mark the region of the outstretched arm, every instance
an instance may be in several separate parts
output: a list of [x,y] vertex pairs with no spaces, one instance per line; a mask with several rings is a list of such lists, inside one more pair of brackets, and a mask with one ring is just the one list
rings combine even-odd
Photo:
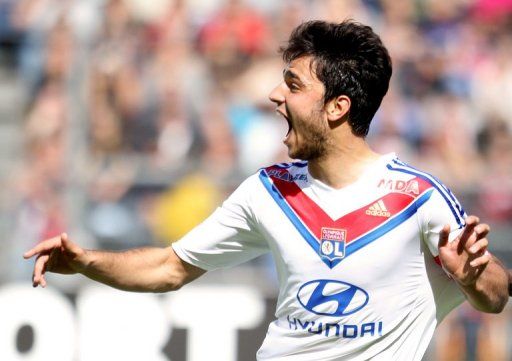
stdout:
[[163,248],[141,248],[119,252],[85,250],[69,240],[66,234],[62,234],[61,236],[45,240],[23,255],[27,259],[36,256],[33,274],[33,286],[46,286],[45,273],[50,272],[65,274],[71,274],[80,273],[91,279],[122,290],[141,292],[163,292],[175,290],[205,273],[205,271],[181,260],[171,247]]
[[470,215],[466,220],[466,226],[460,235],[453,242],[448,241],[451,226],[445,225],[439,236],[439,256],[444,269],[457,282],[471,304],[477,309],[484,312],[497,313],[502,311],[508,300],[508,294],[509,276],[500,263],[495,260],[487,250],[488,241],[486,237],[490,227],[486,224],[479,224],[479,218]]

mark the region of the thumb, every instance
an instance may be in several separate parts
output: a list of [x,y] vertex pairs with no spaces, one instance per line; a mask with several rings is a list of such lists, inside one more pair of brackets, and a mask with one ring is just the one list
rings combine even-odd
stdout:
[[450,226],[449,224],[445,224],[441,230],[439,234],[438,248],[440,248],[445,246],[449,243],[448,242],[450,231]]
[[62,233],[60,237],[61,239],[61,246],[62,250],[67,252],[74,253],[76,252],[76,245],[71,242],[68,237],[67,233]]

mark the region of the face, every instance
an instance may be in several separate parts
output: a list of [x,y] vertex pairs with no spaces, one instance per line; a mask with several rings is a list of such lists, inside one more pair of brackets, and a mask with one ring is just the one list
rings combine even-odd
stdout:
[[316,159],[324,155],[329,144],[329,128],[324,108],[324,85],[316,76],[311,66],[311,57],[302,57],[294,60],[285,67],[283,74],[283,81],[273,89],[268,98],[277,105],[276,111],[282,115],[288,123],[289,129],[283,142],[288,148],[288,155],[293,159],[311,160]]

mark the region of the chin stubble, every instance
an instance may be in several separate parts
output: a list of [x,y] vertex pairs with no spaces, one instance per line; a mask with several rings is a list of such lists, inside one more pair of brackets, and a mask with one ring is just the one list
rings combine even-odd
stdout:
[[321,115],[314,111],[305,121],[299,120],[294,122],[294,126],[301,130],[301,132],[303,139],[300,145],[298,145],[297,149],[289,154],[291,158],[297,159],[308,160],[318,159],[325,155],[328,145],[329,145],[328,130],[321,120]]

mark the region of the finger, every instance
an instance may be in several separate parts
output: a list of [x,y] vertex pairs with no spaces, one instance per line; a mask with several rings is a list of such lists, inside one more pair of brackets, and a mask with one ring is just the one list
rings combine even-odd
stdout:
[[474,231],[475,232],[477,236],[477,240],[481,239],[486,237],[490,231],[490,227],[488,224],[482,223],[475,226]]
[[41,242],[33,248],[25,253],[24,253],[23,257],[26,259],[30,258],[35,255],[38,254],[50,251],[52,249],[59,246],[61,241],[61,237],[55,237]]
[[450,226],[449,224],[445,224],[439,233],[439,241],[437,245],[438,249],[439,248],[446,246],[448,243],[448,239],[450,236]]
[[61,240],[61,244],[62,246],[67,248],[68,247],[70,242],[69,243],[69,239],[67,233],[62,233],[60,236]]
[[486,250],[488,246],[488,241],[486,237],[475,242],[468,250],[470,254],[478,254],[478,253]]
[[469,216],[465,218],[465,223],[469,225],[475,225],[479,224],[480,220],[479,217],[478,217],[474,215],[469,215]]
[[475,216],[468,216],[465,220],[466,224],[462,232],[459,236],[459,243],[457,248],[458,254],[462,253],[464,249],[466,249],[472,245],[476,239],[476,236],[474,232],[474,228],[478,225],[479,219]]
[[46,264],[49,258],[49,255],[45,254],[38,256],[35,263],[33,273],[33,283],[34,287],[35,287],[40,284],[41,284],[41,280],[43,272],[45,268],[45,264]]
[[461,252],[465,249],[468,253],[472,253],[469,250],[475,243],[478,239],[477,233],[473,231],[465,241],[460,243],[458,248],[459,252]]
[[47,284],[46,281],[45,277],[44,272],[43,272],[40,279],[40,285],[44,288],[45,288]]
[[489,232],[490,231],[490,227],[486,224],[477,224],[474,228],[472,233],[463,245],[464,248],[470,253],[475,253],[477,252],[472,252],[471,249],[475,243],[476,242],[481,239],[484,239]]
[[485,252],[482,256],[476,258],[470,262],[470,266],[475,268],[480,267],[481,267],[488,264],[490,262],[491,258],[491,256],[489,252]]
[[460,236],[460,238],[462,242],[466,242],[469,237],[471,236],[474,231],[475,227],[478,225],[479,219],[475,216],[468,216],[465,220],[466,224],[463,231]]
[[49,256],[48,254],[44,254],[37,257],[34,267],[33,276],[33,286],[36,287],[40,284],[42,285],[41,279],[45,265],[48,262]]

